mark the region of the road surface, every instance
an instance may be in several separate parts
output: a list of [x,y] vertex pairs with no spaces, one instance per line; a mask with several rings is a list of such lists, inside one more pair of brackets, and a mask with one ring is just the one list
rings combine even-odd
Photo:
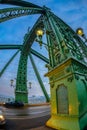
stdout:
[[[17,109],[9,108],[2,107],[3,110],[7,121],[6,124],[5,130],[35,130],[35,128],[43,126],[45,127],[46,120],[47,121],[50,117],[50,105],[44,105],[42,106],[28,107],[20,109],[21,108]],[[51,129],[46,128],[44,129],[51,130],[53,129],[49,128]]]

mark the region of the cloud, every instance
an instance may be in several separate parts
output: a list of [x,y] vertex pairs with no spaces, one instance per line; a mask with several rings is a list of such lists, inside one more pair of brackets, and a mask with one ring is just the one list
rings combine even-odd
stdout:
[[[72,1],[74,0],[67,1],[69,0],[65,0],[63,3],[63,0],[61,1],[59,0],[58,2],[54,3],[54,4],[52,8],[53,12],[65,22],[75,30],[76,28],[81,27],[82,27],[84,30],[86,26],[87,29],[87,17],[86,12],[87,8],[86,4],[87,6],[87,1],[85,0],[80,0],[78,4],[78,0]],[[87,36],[87,32],[86,30],[86,34]]]

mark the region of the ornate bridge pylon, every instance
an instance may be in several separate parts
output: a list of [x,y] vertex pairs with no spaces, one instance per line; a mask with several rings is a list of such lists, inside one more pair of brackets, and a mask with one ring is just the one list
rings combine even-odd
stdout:
[[[28,2],[23,1],[11,0],[0,0],[1,5],[2,4],[9,4],[21,6],[21,7],[5,9],[0,10],[0,22],[11,19],[17,17],[25,15],[37,14],[41,14],[41,15],[32,28],[27,34],[25,38],[24,42],[22,46],[5,46],[1,45],[0,48],[4,48],[8,47],[19,48],[21,51],[21,55],[20,57],[18,69],[16,86],[15,95],[16,100],[21,100],[27,103],[28,101],[28,95],[26,82],[27,78],[27,62],[28,56],[29,56],[34,67],[39,81],[42,87],[42,89],[47,100],[49,102],[49,98],[47,93],[44,87],[37,70],[33,61],[31,53],[35,54],[43,59],[47,62],[48,72],[49,73],[45,74],[45,75],[49,77],[51,92],[51,117],[48,121],[47,124],[48,126],[56,129],[73,130],[83,130],[84,128],[87,124],[87,101],[86,103],[87,97],[87,47],[77,34],[63,21],[53,13],[52,13],[50,9],[44,6],[42,7],[33,4]],[[32,49],[31,47],[37,36],[36,31],[38,28],[45,31],[46,36],[49,56],[49,60],[39,54],[33,50]],[[5,69],[5,68],[4,68],[0,74],[1,76]],[[38,41],[42,46],[43,42],[42,41]]]

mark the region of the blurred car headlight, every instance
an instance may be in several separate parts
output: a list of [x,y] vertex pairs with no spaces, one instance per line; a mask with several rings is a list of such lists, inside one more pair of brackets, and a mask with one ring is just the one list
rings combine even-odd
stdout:
[[4,120],[5,119],[3,115],[0,115],[0,120]]

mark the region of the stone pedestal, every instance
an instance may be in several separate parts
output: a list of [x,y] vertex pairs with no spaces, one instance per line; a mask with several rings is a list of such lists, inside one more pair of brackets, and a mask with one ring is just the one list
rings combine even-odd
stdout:
[[73,58],[70,58],[63,63],[56,67],[45,75],[49,77],[51,92],[51,118],[47,121],[46,125],[52,128],[54,128],[60,130],[83,130],[84,128],[87,124],[87,67],[86,65],[81,63]]

